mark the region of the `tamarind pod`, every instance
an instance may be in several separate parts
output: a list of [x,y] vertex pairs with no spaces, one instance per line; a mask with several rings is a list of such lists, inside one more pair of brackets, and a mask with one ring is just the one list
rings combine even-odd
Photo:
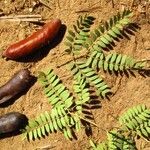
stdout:
[[27,69],[23,69],[13,75],[11,79],[1,87],[0,88],[0,104],[4,103],[4,102],[8,101],[13,98],[18,94],[22,92],[30,86],[32,81],[34,77],[30,75],[30,71]]
[[8,49],[5,50],[2,55],[4,57],[6,57],[10,59],[17,59],[21,57],[23,57],[32,53],[40,48],[45,45],[55,37],[59,30],[61,26],[61,22],[60,19],[53,19],[53,20],[47,23],[43,26],[44,27],[38,30],[38,31],[33,33],[33,34],[26,38],[9,46]]
[[15,131],[19,131],[19,130],[24,128],[28,121],[27,117],[24,115],[20,113],[16,112],[11,112],[9,113],[8,113],[2,116],[0,116],[0,134],[10,133]]

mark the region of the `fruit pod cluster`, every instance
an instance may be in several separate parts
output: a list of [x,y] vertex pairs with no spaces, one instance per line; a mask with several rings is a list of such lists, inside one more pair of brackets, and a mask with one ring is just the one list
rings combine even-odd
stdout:
[[[40,29],[39,30],[28,37],[11,45],[3,52],[2,56],[10,59],[15,60],[19,58],[22,58],[36,51],[47,44],[49,42],[56,36],[61,26],[61,22],[60,19],[55,19],[47,23]],[[8,102],[20,93],[25,91],[25,90],[31,86],[31,84],[35,78],[31,75],[29,70],[27,69],[22,69],[12,76],[12,78],[6,83],[4,85],[0,87],[0,104],[2,104],[6,102]],[[0,135],[3,134],[11,133],[16,131],[20,131],[20,129],[24,129],[28,122],[28,118],[25,115],[18,112],[10,112],[10,113],[0,116]]]

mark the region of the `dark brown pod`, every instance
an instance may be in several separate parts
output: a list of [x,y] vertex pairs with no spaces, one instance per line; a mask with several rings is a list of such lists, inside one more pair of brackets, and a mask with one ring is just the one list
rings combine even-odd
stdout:
[[17,59],[21,57],[23,57],[32,53],[38,49],[45,45],[55,37],[59,30],[61,26],[61,22],[60,19],[53,19],[53,20],[45,24],[42,29],[40,29],[36,32],[35,32],[31,35],[25,39],[24,39],[13,44],[8,47],[9,48],[5,50],[2,55],[5,57],[12,59]]
[[0,88],[0,104],[1,104],[13,98],[17,95],[22,92],[30,86],[32,81],[34,77],[30,75],[30,71],[27,69],[23,69],[21,70],[12,76],[12,77],[6,84],[1,87]]
[[12,112],[7,114],[6,114],[2,116],[0,116],[0,134],[4,134],[13,132],[18,131],[21,129],[23,129],[27,124],[28,120],[26,116],[20,113],[16,112]]

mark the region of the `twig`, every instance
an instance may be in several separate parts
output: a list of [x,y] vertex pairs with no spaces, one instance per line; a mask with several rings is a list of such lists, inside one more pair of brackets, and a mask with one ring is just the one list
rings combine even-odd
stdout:
[[76,60],[86,57],[84,56],[79,56],[78,58],[72,59],[69,60],[64,63],[57,66],[59,68],[66,65],[75,60]]
[[77,13],[83,13],[86,12],[84,13],[89,12],[95,12],[97,9],[101,9],[101,6],[95,6],[100,3],[100,2],[100,1],[93,4],[92,5],[90,8],[85,8],[74,12]]
[[[87,56],[87,52],[85,53],[81,54],[83,55],[77,56],[75,59],[74,56],[69,60],[68,60],[64,63],[61,64],[57,66],[58,68],[64,66],[73,61],[76,60],[83,58],[86,58]],[[68,53],[63,53],[63,55],[62,56],[66,54]]]
[[134,6],[135,0],[132,0],[131,7],[132,8]]
[[112,1],[112,8],[114,8],[115,4],[114,5],[114,0],[110,0]]
[[38,0],[39,2],[40,3],[44,6],[51,10],[53,9],[51,8],[50,7],[50,6],[42,0]]
[[15,16],[4,16],[0,17],[0,18],[4,19],[2,18],[6,19],[5,18],[9,19],[16,18],[37,18],[41,19],[41,15],[17,15]]
[[59,0],[57,0],[58,8],[61,9]]
[[2,12],[0,12],[0,16],[3,16],[5,14]]
[[41,22],[42,20],[42,19],[41,15],[18,15],[14,16],[4,16],[0,17],[0,20],[4,20],[15,21],[22,21],[35,22]]
[[46,146],[42,147],[38,147],[34,150],[48,150],[56,148],[56,146]]
[[93,12],[96,10],[101,8],[101,6],[97,6],[97,7],[90,8],[86,8],[81,10],[75,11],[75,13],[80,13]]
[[144,60],[137,61],[137,63],[140,62],[150,62],[150,59],[142,59]]

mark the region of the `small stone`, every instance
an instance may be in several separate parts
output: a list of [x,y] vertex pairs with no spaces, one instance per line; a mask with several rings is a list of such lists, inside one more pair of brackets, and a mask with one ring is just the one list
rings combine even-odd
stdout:
[[32,12],[33,10],[33,8],[29,8],[29,12]]
[[38,4],[34,1],[32,2],[33,6],[37,5]]

